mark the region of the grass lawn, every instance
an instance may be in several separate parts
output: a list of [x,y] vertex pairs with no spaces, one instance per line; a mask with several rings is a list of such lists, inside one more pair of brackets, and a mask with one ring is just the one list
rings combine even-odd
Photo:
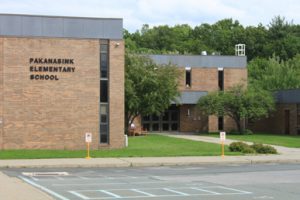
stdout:
[[[95,150],[91,151],[91,157],[135,157],[152,157],[175,156],[215,156],[220,155],[221,150],[220,145],[216,144],[181,139],[158,135],[150,135],[146,136],[129,137],[129,145],[127,148],[114,150]],[[24,159],[47,158],[83,158],[87,155],[85,150],[77,150],[73,151],[65,150],[2,150],[0,153],[0,159]],[[229,151],[227,146],[225,146],[225,155],[241,155],[240,153],[230,152]]]
[[[226,138],[231,139],[245,141],[253,142],[257,143],[270,144],[281,146],[289,147],[300,148],[300,136],[280,135],[265,133],[255,133],[252,135],[242,135],[230,134],[226,134]],[[210,133],[206,135],[205,136],[219,137],[219,133]]]

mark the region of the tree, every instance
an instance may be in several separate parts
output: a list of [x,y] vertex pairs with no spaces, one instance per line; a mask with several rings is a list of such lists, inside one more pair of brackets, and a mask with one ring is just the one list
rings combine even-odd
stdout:
[[208,115],[227,116],[233,119],[239,132],[241,133],[245,130],[242,130],[242,122],[246,119],[253,119],[253,120],[268,116],[269,112],[274,109],[274,98],[269,92],[256,88],[245,89],[245,87],[241,85],[237,85],[226,91],[220,91],[211,93],[206,96],[199,99],[198,103],[198,107]]
[[177,89],[178,83],[179,73],[178,69],[174,66],[170,65],[156,65],[149,57],[134,54],[130,54],[126,53],[125,58],[125,122],[126,132],[128,129],[128,125],[132,123],[137,116],[142,115],[159,114],[169,107],[171,101],[176,101],[176,97],[180,94]]
[[282,61],[277,57],[273,56],[272,58],[267,59],[261,58],[257,58],[251,61],[248,66],[249,79],[250,85],[256,87],[260,87],[263,89],[271,91],[286,89],[300,88],[300,67],[299,69],[300,63],[300,53],[292,59],[286,61]]

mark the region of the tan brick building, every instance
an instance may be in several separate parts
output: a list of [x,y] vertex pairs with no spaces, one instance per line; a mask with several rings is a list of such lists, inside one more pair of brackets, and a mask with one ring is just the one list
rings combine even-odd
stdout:
[[235,125],[231,119],[226,117],[225,118],[212,116],[206,117],[196,106],[197,101],[203,96],[212,91],[225,90],[236,84],[247,84],[247,62],[245,56],[233,56],[201,55],[190,56],[184,55],[148,55],[156,64],[166,64],[171,63],[177,66],[181,72],[181,76],[179,80],[179,88],[181,95],[179,99],[179,105],[172,104],[168,110],[160,116],[153,115],[140,117],[135,122],[139,128],[140,125],[145,129],[152,131],[170,131],[193,132],[211,132],[221,130],[229,131],[235,129]]
[[16,15],[0,14],[0,149],[84,149],[86,144],[84,140],[86,131],[92,133],[93,137],[91,147],[95,149],[104,148],[120,148],[124,146],[124,45],[122,37],[123,28],[121,19],[83,18]]
[[258,132],[265,132],[270,133],[281,134],[300,135],[300,89],[292,89],[288,90],[277,91],[275,94],[276,106],[275,108],[276,110],[270,114],[268,118],[266,118],[253,122],[249,121],[248,126],[251,130]]

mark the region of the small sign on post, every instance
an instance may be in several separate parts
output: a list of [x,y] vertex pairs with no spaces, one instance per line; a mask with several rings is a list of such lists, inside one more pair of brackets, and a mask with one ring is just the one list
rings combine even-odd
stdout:
[[92,141],[92,133],[87,132],[86,134],[85,132],[85,141],[87,144],[87,155],[86,159],[90,159],[91,158],[90,155],[90,144]]
[[220,133],[221,147],[221,152],[222,150],[221,156],[224,157],[225,156],[224,153],[224,143],[226,139],[226,132],[222,131]]

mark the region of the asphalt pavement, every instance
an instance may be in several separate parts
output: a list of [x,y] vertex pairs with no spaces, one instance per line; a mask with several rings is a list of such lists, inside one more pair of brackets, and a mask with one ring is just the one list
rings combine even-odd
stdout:
[[4,172],[9,176],[16,177],[50,195],[53,199],[62,200],[75,200],[134,199],[141,200],[150,199],[169,200],[173,199],[188,200],[204,199],[209,200],[226,200],[233,199],[237,200],[262,199],[269,199],[280,200],[285,199],[292,200],[296,200],[300,199],[300,166],[297,164],[259,164],[255,165],[243,164],[235,164],[233,165],[175,166],[143,167],[121,168],[72,168],[26,169],[22,168],[18,169],[5,169]]

